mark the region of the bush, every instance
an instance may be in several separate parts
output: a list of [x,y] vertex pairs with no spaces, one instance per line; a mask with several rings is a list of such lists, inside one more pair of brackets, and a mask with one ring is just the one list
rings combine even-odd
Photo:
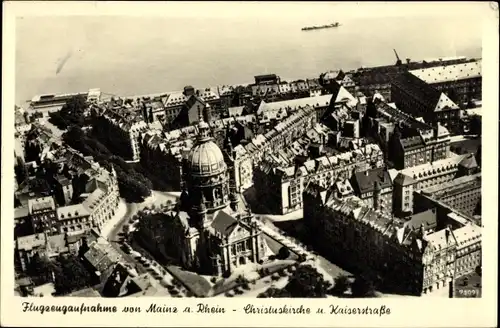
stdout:
[[209,280],[214,284],[217,282],[217,278],[215,277],[213,277]]
[[233,295],[231,291],[227,291],[225,294],[226,297],[233,297]]
[[250,287],[248,283],[244,283],[242,286],[242,288],[246,290],[250,290]]

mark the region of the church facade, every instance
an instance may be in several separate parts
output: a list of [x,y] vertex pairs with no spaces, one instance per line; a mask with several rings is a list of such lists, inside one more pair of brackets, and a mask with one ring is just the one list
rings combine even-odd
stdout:
[[252,214],[244,208],[241,197],[236,190],[234,166],[234,152],[229,141],[228,148],[224,154],[211,137],[209,127],[200,114],[199,135],[195,145],[183,160],[182,169],[182,191],[179,203],[176,210],[166,213],[167,220],[172,220],[172,230],[163,232],[171,234],[170,240],[174,239],[177,249],[176,253],[183,267],[206,274],[219,275],[231,273],[235,268],[250,263],[257,263],[264,259],[267,248],[258,227]]

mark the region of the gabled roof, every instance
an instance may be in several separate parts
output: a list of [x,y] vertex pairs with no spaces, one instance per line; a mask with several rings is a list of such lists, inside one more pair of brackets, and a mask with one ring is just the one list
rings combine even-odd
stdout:
[[435,106],[434,111],[435,112],[444,111],[442,110],[451,109],[458,109],[459,107],[447,96],[443,93],[441,93]]
[[392,84],[404,90],[414,98],[418,101],[424,104],[428,109],[428,111],[434,111],[439,100],[441,96],[441,92],[432,87],[409,72],[404,73],[399,75],[392,80]]
[[231,215],[224,210],[220,210],[216,215],[213,221],[212,222],[211,226],[215,231],[216,232],[221,234],[224,236],[229,236],[238,225],[237,220]]
[[362,194],[368,192],[370,192],[374,190],[376,183],[382,189],[384,189],[392,186],[392,182],[390,178],[389,173],[383,168],[377,168],[363,172],[356,172],[354,178],[359,191]]
[[416,182],[413,178],[403,173],[399,173],[394,180],[394,183],[403,186],[405,186],[413,184]]

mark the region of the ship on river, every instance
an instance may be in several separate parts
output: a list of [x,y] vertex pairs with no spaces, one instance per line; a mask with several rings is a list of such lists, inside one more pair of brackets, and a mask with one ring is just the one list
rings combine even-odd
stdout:
[[326,25],[318,26],[314,26],[306,27],[302,28],[302,31],[306,31],[313,30],[323,29],[339,27],[341,25],[337,22],[334,23]]

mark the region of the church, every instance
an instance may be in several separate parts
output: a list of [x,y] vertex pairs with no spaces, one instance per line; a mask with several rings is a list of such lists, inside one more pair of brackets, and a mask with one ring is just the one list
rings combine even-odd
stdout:
[[195,145],[183,159],[182,168],[182,191],[179,203],[176,210],[166,213],[168,219],[173,220],[173,230],[169,232],[175,240],[176,250],[182,264],[186,269],[190,269],[206,274],[217,275],[230,274],[235,268],[250,263],[257,263],[264,259],[267,247],[253,216],[246,207],[242,197],[236,191],[234,160],[235,154],[229,141],[224,154],[211,136],[211,130],[200,114],[200,120],[198,126],[198,135]]

